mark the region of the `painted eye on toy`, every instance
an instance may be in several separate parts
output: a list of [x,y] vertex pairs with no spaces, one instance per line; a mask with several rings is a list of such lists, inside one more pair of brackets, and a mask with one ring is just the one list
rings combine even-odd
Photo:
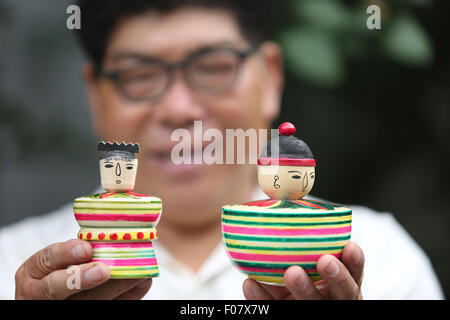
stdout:
[[113,168],[113,165],[109,163],[107,163],[107,165],[106,163],[104,167],[107,168]]
[[135,167],[132,165],[128,165],[127,164],[126,169],[131,170]]
[[294,179],[298,179],[302,178],[298,175],[295,175],[291,177]]

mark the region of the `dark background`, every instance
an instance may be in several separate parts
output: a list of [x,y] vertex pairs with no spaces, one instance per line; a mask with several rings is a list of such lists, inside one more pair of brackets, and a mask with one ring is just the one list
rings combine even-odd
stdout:
[[[362,204],[380,211],[391,212],[430,257],[446,294],[450,295],[449,216],[450,196],[450,53],[449,2],[442,0],[353,1],[323,0],[290,0],[274,2],[268,22],[270,33],[282,46],[285,53],[286,85],[281,116],[274,126],[289,120],[297,125],[297,136],[305,140],[312,149],[318,164],[317,170],[319,179],[314,187],[313,195],[344,203]],[[24,1],[0,0],[0,169],[0,227],[27,217],[46,213],[96,188],[99,182],[96,144],[97,140],[92,131],[89,112],[80,75],[83,58],[73,33],[66,28],[66,7],[74,2],[69,0],[30,0]],[[382,10],[382,30],[367,30],[366,25],[368,4],[378,4]]]

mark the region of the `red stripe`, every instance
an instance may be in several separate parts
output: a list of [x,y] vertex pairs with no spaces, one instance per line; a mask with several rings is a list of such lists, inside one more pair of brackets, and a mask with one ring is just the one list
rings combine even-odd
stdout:
[[103,214],[93,214],[79,213],[75,213],[76,220],[95,221],[130,221],[153,222],[158,220],[160,214]]
[[306,229],[286,229],[264,228],[239,227],[223,224],[223,231],[229,233],[251,235],[330,235],[346,233],[351,231],[351,226],[338,228]]
[[[228,252],[233,259],[249,261],[277,262],[304,262],[317,261],[323,254],[313,255],[272,255],[258,254],[254,254],[235,252]],[[342,253],[330,254],[339,259]]]
[[326,209],[326,208],[319,206],[306,200],[294,200],[294,202],[296,202],[302,205],[305,205],[313,207],[319,209]]
[[296,166],[308,166],[315,167],[317,162],[313,159],[306,159],[284,158],[259,158],[258,161],[258,165],[267,165]]
[[126,242],[128,243],[120,242],[101,242],[103,243],[90,242],[90,243],[93,248],[93,249],[100,248],[110,248],[108,247],[115,248],[152,248],[152,242]]

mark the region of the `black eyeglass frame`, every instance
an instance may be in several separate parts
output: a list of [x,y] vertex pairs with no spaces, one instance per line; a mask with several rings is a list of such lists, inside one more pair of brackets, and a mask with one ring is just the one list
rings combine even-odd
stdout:
[[[137,98],[129,95],[120,83],[120,77],[123,73],[138,69],[135,67],[126,69],[109,71],[100,71],[99,76],[108,79],[113,82],[119,93],[125,98],[133,102],[143,102],[141,101],[152,102],[158,100],[167,92],[173,82],[173,74],[176,69],[181,69],[190,87],[194,87],[212,93],[219,92],[229,87],[236,81],[242,65],[247,58],[258,51],[259,47],[257,46],[253,46],[245,50],[241,50],[234,48],[209,48],[196,52],[177,62],[169,63],[157,59],[141,57],[139,58],[143,64],[154,64],[163,68],[168,77],[164,89],[157,95],[150,97]],[[198,84],[187,71],[192,62],[201,57],[214,52],[230,52],[236,55],[238,59],[234,76],[227,84],[217,88],[207,88]]]

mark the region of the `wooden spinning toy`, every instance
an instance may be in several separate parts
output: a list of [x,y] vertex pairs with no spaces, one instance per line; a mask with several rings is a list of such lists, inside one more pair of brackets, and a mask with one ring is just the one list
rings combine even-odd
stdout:
[[106,192],[98,194],[84,196],[74,200],[74,215],[81,228],[78,234],[79,238],[90,242],[93,248],[93,256],[92,261],[101,261],[110,268],[111,278],[115,279],[126,278],[141,278],[156,277],[160,274],[153,246],[151,241],[157,239],[157,232],[155,228],[159,220],[162,208],[162,200],[156,197],[133,193],[138,163],[135,153],[139,153],[139,145],[135,143],[115,143],[101,141],[98,146],[98,151],[104,151],[100,158],[100,167],[101,183]]
[[225,206],[222,209],[222,225],[223,239],[228,255],[239,270],[255,280],[266,283],[284,285],[283,275],[287,268],[293,265],[300,265],[314,282],[321,279],[316,269],[317,260],[324,254],[331,254],[340,259],[343,248],[350,241],[352,213],[351,209],[332,203],[302,199],[311,191],[315,179],[315,170],[316,162],[310,149],[304,142],[294,136],[295,128],[293,124],[286,122],[279,126],[280,136],[269,142],[258,159],[258,179],[260,187],[270,199]]

